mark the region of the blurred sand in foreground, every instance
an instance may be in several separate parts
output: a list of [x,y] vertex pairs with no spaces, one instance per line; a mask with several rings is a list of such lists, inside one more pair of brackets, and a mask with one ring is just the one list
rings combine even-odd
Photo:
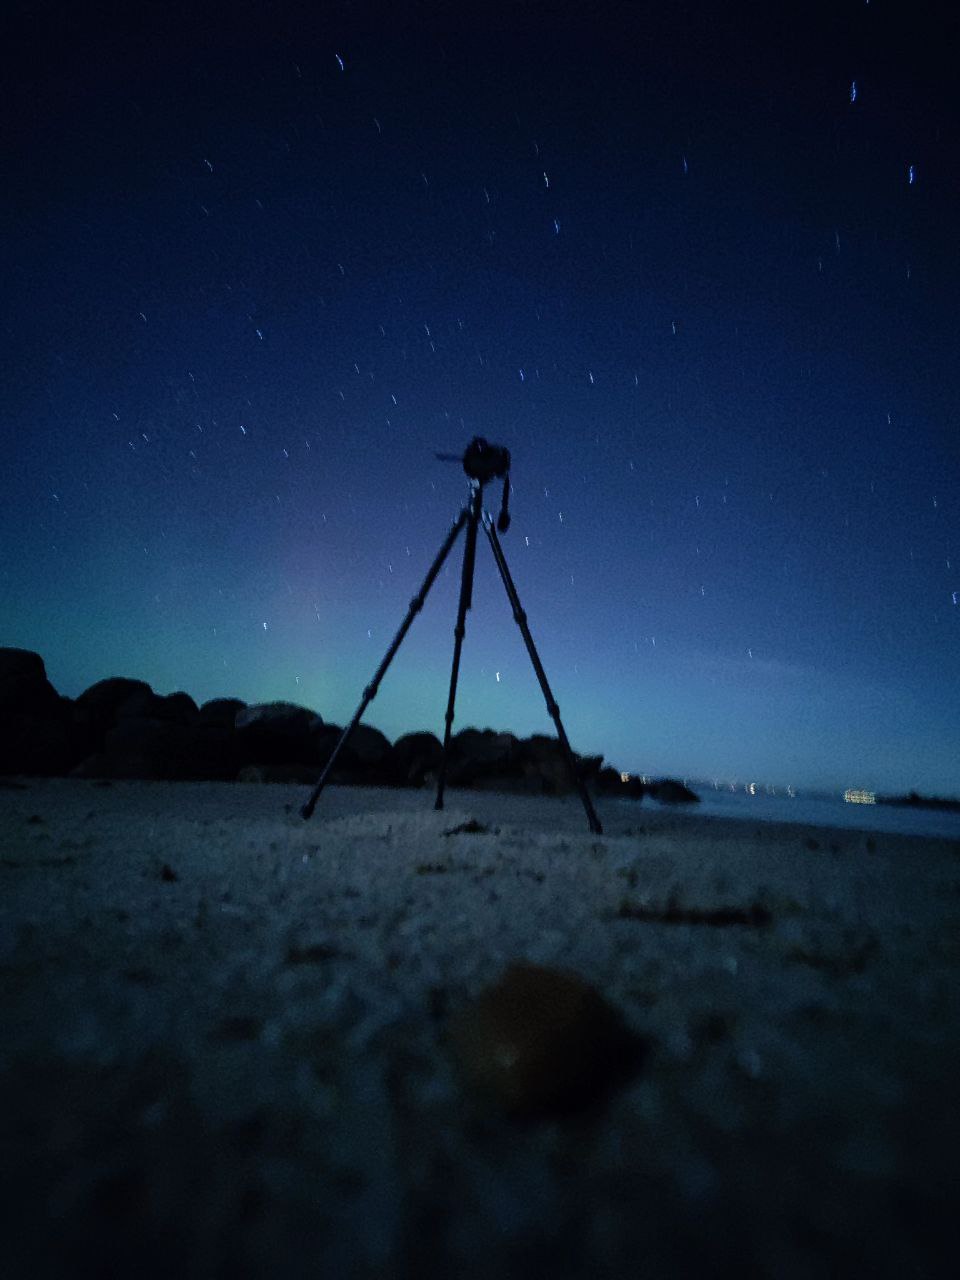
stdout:
[[[440,814],[430,793],[331,787],[309,823],[298,816],[305,788],[207,783],[97,783],[56,779],[0,784],[0,1188],[5,1276],[491,1276],[952,1275],[957,1261],[956,1174],[960,1126],[960,847],[950,841],[705,819],[627,805],[598,805],[605,835],[589,835],[579,801],[451,791]],[[573,1111],[552,1112],[550,1063],[615,1053],[589,1020],[582,1023],[591,1051],[560,1035],[530,1072],[525,1089],[543,1091],[544,1113],[518,1119],[475,1085],[458,1045],[512,1070],[503,1046],[483,1044],[499,1014],[470,1023],[468,1037],[452,1035],[516,961],[558,974],[560,999],[614,1011],[642,1052],[620,1080]],[[550,1027],[553,1011],[523,1005],[552,998],[550,982],[519,984],[513,1023]]]

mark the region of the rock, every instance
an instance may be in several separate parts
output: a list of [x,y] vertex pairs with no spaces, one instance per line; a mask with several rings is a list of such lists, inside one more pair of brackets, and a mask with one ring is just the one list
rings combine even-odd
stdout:
[[[185,691],[159,696],[146,681],[119,677],[106,678],[89,687],[74,701],[59,695],[48,680],[41,655],[28,650],[0,646],[0,773],[104,778],[229,779],[249,765],[257,769],[248,778],[310,782],[319,777],[343,731],[306,707],[281,701],[248,705],[239,699],[215,698],[199,707]],[[445,780],[452,786],[557,794],[573,791],[575,783],[558,739],[541,734],[520,741],[514,734],[467,728],[452,736]],[[441,739],[429,731],[404,735],[393,746],[381,731],[362,723],[356,727],[328,780],[335,784],[423,786],[436,784],[443,756]],[[699,798],[680,783],[668,779],[645,788],[637,778],[623,784],[616,770],[602,767],[602,757],[573,756],[580,776],[603,794],[642,796],[647,789],[664,803],[694,802]]]
[[645,782],[638,776],[628,775],[626,782],[618,771],[608,766],[598,770],[595,781],[598,794],[634,798],[641,801],[646,794],[659,802],[667,804],[699,802],[699,797],[683,783],[673,779]]
[[458,1067],[468,1083],[515,1118],[529,1118],[576,1109],[602,1096],[610,1087],[632,1073],[639,1062],[640,1043],[598,991],[575,974],[522,961],[510,964],[500,981],[483,991],[477,1001],[454,1016],[449,1026],[449,1041]]
[[136,693],[152,694],[151,686],[143,681],[119,677],[111,677],[98,682],[81,693],[74,705],[74,722],[80,738],[83,756],[101,752],[107,732],[115,725],[119,708]]
[[184,725],[193,723],[199,718],[199,710],[193,699],[186,693],[178,692],[165,696],[161,696],[148,689],[135,692],[118,707],[116,715],[117,721],[124,719],[147,719],[167,721]]
[[233,730],[238,713],[248,705],[239,699],[225,698],[206,701],[199,709],[198,719],[200,724]]
[[[391,748],[389,741],[379,730],[360,724],[354,730],[347,744],[340,752],[328,781],[335,785],[392,785],[395,781],[390,765]],[[327,764],[343,733],[343,726],[318,721],[311,730],[309,747],[299,761],[318,774]]]
[[384,734],[376,729],[361,723],[356,726],[337,762],[338,767],[360,771],[370,776],[385,780],[385,767],[391,752],[391,744]]
[[235,720],[236,747],[239,764],[302,764],[310,759],[314,730],[324,722],[313,710],[295,704],[279,701],[270,703],[248,705],[238,711]]
[[490,778],[505,779],[522,777],[517,738],[510,733],[497,733],[490,729],[479,731],[473,728],[466,728],[451,738],[447,770],[447,781],[449,785],[470,787]]
[[699,803],[699,797],[683,783],[672,779],[665,779],[654,783],[647,784],[647,789],[653,797],[661,803],[673,804],[680,803]]
[[[572,790],[575,785],[559,739],[538,735],[534,735],[520,744],[523,773],[527,778],[538,781],[540,789],[546,794],[559,795]],[[600,762],[597,757],[597,769]]]
[[14,648],[0,648],[0,712],[5,715],[22,714],[33,717],[59,720],[64,718],[60,697],[47,678],[44,662],[39,655],[31,651]]
[[597,776],[601,768],[603,761],[603,755],[581,756],[575,753],[575,757],[578,763],[578,768],[581,775],[585,781],[595,782]]
[[73,728],[73,702],[59,695],[47,678],[43,658],[31,651],[13,648],[0,648],[0,773],[40,775],[55,775],[70,769],[81,753]]
[[421,732],[404,735],[392,745],[388,762],[388,769],[400,786],[423,787],[428,774],[436,775],[439,769],[443,753],[441,741],[432,733]]
[[[319,723],[314,725],[310,735],[310,745],[305,761],[312,766],[322,769],[329,759],[342,733],[342,726],[325,723]],[[338,758],[337,767],[340,768],[342,753]]]
[[77,747],[70,722],[64,719],[35,718],[27,715],[3,715],[0,724],[0,774],[20,774],[38,776],[54,776],[66,773],[77,761]]
[[168,720],[124,717],[105,736],[103,750],[85,758],[73,772],[73,776],[120,779],[177,780],[225,780],[235,777],[238,768],[232,733],[227,730],[197,724],[187,725]]
[[647,789],[641,778],[630,774],[625,782],[622,773],[608,765],[598,771],[595,780],[595,786],[598,794],[616,796],[642,800]]
[[41,656],[35,652],[13,647],[0,647],[0,688],[8,682],[39,683],[46,679],[45,665]]

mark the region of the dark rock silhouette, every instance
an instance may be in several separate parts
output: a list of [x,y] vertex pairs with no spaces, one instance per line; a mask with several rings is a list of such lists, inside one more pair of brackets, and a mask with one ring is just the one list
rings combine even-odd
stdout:
[[0,773],[20,772],[39,775],[54,775],[66,772],[77,755],[73,722],[73,703],[58,694],[47,678],[43,660],[38,654],[20,649],[0,648]]
[[422,787],[428,775],[436,776],[442,761],[442,743],[434,734],[427,732],[418,732],[405,735],[398,739],[392,748],[389,764],[390,771],[399,786]]
[[949,812],[960,812],[960,799],[952,799],[940,797],[925,796],[913,790],[905,795],[881,795],[876,798],[876,803],[893,806],[917,808]]
[[152,690],[147,682],[119,677],[111,677],[98,682],[91,686],[78,697],[74,705],[74,723],[83,756],[102,752],[106,735],[116,722],[118,709],[134,695],[140,693],[152,696]]
[[273,702],[245,706],[237,712],[234,723],[236,747],[240,764],[281,764],[306,761],[309,757],[313,730],[322,726],[322,718],[307,708],[287,702]]
[[23,774],[39,776],[62,776],[69,771],[77,756],[72,724],[66,720],[15,714],[0,717],[0,774]]
[[193,699],[187,693],[179,692],[165,696],[157,695],[149,687],[145,690],[138,690],[117,707],[116,715],[118,720],[129,719],[149,719],[187,725],[196,722],[199,717],[199,710]]
[[[343,731],[307,707],[281,701],[248,705],[239,699],[217,698],[200,706],[184,691],[160,696],[144,681],[117,676],[99,681],[74,700],[60,696],[48,680],[42,658],[29,650],[0,647],[0,774],[172,780],[234,780],[313,784],[328,761]],[[451,737],[446,780],[452,786],[559,795],[574,789],[558,739],[540,734],[525,739],[490,729],[465,728]],[[360,723],[339,755],[329,781],[339,785],[435,786],[443,756],[442,741],[429,731],[404,735],[392,745],[382,732]],[[645,784],[633,778],[626,781],[599,756],[575,757],[579,774],[600,794],[640,799],[648,794],[666,804],[698,799],[681,783],[669,780]]]
[[646,795],[662,804],[699,803],[699,797],[683,783],[673,779],[651,780],[645,781],[637,776],[622,775],[610,767],[604,767],[598,772],[596,784],[599,794],[642,800]]
[[450,758],[448,762],[447,779],[451,786],[476,786],[503,778],[519,776],[521,766],[518,739],[510,733],[498,733],[489,729],[481,731],[469,727],[452,736],[450,744]]
[[683,783],[669,778],[645,784],[652,797],[660,802],[669,804],[698,803],[700,798]]
[[361,723],[357,725],[337,762],[342,769],[360,774],[367,774],[371,779],[383,776],[386,764],[391,752],[391,744],[384,734],[375,728]]
[[[571,785],[569,770],[561,745],[557,739],[541,735],[534,735],[520,744],[522,767],[525,778],[539,783],[541,792],[558,795],[569,790]],[[591,781],[597,774],[602,763],[602,757],[587,757],[575,756],[578,768],[585,781]]]
[[617,770],[609,766],[605,766],[598,771],[595,785],[599,794],[642,800],[647,791],[647,787],[640,777],[630,776],[626,778]]
[[47,678],[44,662],[38,654],[25,650],[10,648],[0,648],[0,710],[4,715],[21,714],[37,717],[60,718],[60,697]]
[[643,780],[633,776],[627,777],[626,781],[619,769],[612,768],[606,763],[596,776],[595,787],[601,796],[620,796],[630,800],[643,800],[646,793],[646,786]]
[[198,717],[199,723],[234,730],[237,714],[247,705],[239,699],[222,698],[208,701],[200,707]]

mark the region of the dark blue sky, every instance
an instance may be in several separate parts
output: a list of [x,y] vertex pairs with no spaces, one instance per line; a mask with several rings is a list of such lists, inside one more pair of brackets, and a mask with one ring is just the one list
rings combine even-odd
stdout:
[[[350,717],[467,492],[463,472],[432,458],[482,434],[513,452],[513,524],[503,544],[573,745],[631,770],[782,784],[960,792],[960,451],[958,443],[960,152],[952,79],[960,54],[957,21],[910,3],[788,3],[773,5],[427,6],[327,6],[237,5],[215,18],[192,6],[126,4],[92,22],[75,6],[26,8],[10,36],[3,238],[0,642],[38,649],[58,690],[72,696],[108,674],[145,678],[160,692],[300,701],[340,724]],[[486,545],[481,544],[454,722],[528,733],[553,729]],[[391,737],[417,727],[442,732],[459,580],[459,543],[366,716]]]

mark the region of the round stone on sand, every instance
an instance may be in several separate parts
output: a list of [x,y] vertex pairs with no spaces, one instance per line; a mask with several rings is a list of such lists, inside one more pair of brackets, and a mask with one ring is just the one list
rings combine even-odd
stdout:
[[616,1079],[624,1077],[636,1061],[639,1042],[624,1026],[619,1014],[594,987],[573,973],[522,961],[510,964],[499,981],[482,992],[476,1001],[452,1017],[449,1029],[450,1044],[459,1069],[471,1085],[516,1118],[574,1110],[602,1096]]

